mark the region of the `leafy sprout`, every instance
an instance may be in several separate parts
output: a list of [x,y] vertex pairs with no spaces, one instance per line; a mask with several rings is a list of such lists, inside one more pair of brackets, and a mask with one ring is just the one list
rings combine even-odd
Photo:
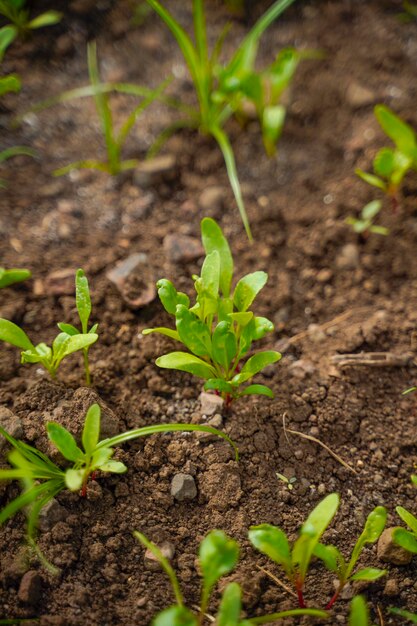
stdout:
[[393,541],[395,543],[411,553],[417,554],[417,518],[411,513],[401,506],[396,507],[396,511],[402,520],[406,523],[410,530],[402,528],[396,528],[393,532]]
[[[213,590],[221,577],[230,573],[236,566],[239,554],[239,547],[235,540],[230,538],[222,530],[211,530],[200,544],[198,562],[202,577],[202,587],[200,601],[197,613],[185,606],[183,597],[178,579],[171,565],[156,545],[147,539],[145,535],[135,530],[133,534],[144,547],[151,551],[168,576],[174,593],[176,604],[158,614],[152,622],[152,626],[202,626]],[[285,617],[304,615],[327,618],[326,612],[313,609],[291,610],[255,618],[241,619],[242,605],[242,593],[239,584],[232,582],[225,587],[220,603],[216,618],[216,626],[251,626],[270,623]]]
[[351,606],[349,616],[349,626],[371,626],[368,606],[365,599],[360,595],[354,597],[351,602]]
[[217,223],[212,218],[204,218],[201,223],[202,239],[206,254],[200,276],[193,276],[197,302],[191,307],[188,295],[177,291],[169,280],[163,279],[157,283],[159,297],[166,311],[175,317],[176,330],[163,327],[142,330],[143,334],[157,332],[184,344],[189,352],[172,352],[158,358],[155,363],[160,367],[185,371],[205,380],[204,390],[213,390],[224,398],[227,405],[236,398],[255,394],[273,397],[272,391],[266,386],[258,384],[241,387],[265,367],[278,361],[281,357],[280,353],[273,351],[260,352],[250,357],[242,366],[241,361],[248,353],[254,340],[260,339],[273,330],[273,325],[267,318],[255,316],[249,309],[258,293],[264,286],[268,277],[265,272],[259,271],[247,275],[240,279],[232,292],[233,260],[228,243]]
[[62,19],[62,14],[56,11],[52,10],[43,13],[31,20],[29,10],[25,8],[26,0],[0,0],[0,15],[4,16],[10,23],[0,28],[0,60],[2,59],[6,50],[13,41],[18,37],[26,37],[34,30],[47,26],[56,24]]
[[358,234],[366,236],[371,233],[387,236],[389,233],[389,229],[385,227],[373,224],[375,219],[381,210],[382,206],[382,202],[378,200],[374,200],[367,204],[362,210],[359,218],[352,216],[346,217],[345,223],[352,226],[353,231]]
[[391,198],[393,209],[397,207],[399,201],[398,195],[404,176],[411,170],[417,170],[417,138],[413,129],[387,107],[383,105],[376,105],[374,111],[377,119],[384,132],[395,143],[395,148],[383,147],[377,154],[373,163],[374,173],[367,173],[357,168],[356,174],[366,182],[371,185],[378,188]]
[[0,426],[0,433],[13,447],[7,458],[13,469],[0,469],[0,480],[20,480],[23,489],[22,494],[13,500],[0,511],[0,525],[16,514],[19,510],[26,509],[28,517],[27,534],[29,543],[36,548],[35,535],[41,510],[51,499],[64,490],[81,491],[81,495],[85,495],[87,482],[97,471],[120,474],[127,471],[127,467],[122,463],[112,459],[115,447],[131,440],[156,433],[176,432],[181,431],[190,432],[201,431],[216,435],[227,441],[233,448],[237,459],[237,448],[227,435],[211,427],[178,423],[148,426],[126,432],[100,441],[99,437],[100,431],[101,410],[98,404],[92,404],[87,412],[81,439],[81,448],[71,433],[61,425],[55,422],[48,422],[47,427],[48,438],[71,466],[67,469],[63,469],[34,447],[14,438]]
[[32,274],[29,270],[23,269],[6,269],[0,266],[0,288],[7,287],[14,284],[22,282],[30,278]]
[[259,41],[264,32],[281,13],[295,1],[293,0],[277,0],[258,21],[241,43],[229,62],[223,67],[219,67],[219,58],[228,29],[223,30],[210,53],[209,49],[203,0],[193,0],[194,41],[168,10],[157,0],[146,0],[165,23],[173,35],[183,55],[193,82],[199,106],[185,110],[186,115],[164,130],[154,144],[152,153],[156,152],[167,139],[180,128],[191,128],[213,137],[221,149],[225,162],[228,176],[247,236],[252,239],[250,227],[243,199],[232,146],[224,127],[226,121],[240,105],[243,96],[255,101],[261,121],[265,144],[269,152],[272,152],[283,123],[283,110],[277,103],[282,90],[290,80],[298,60],[296,52],[287,52],[291,57],[290,63],[281,55],[263,75],[257,74],[254,67]]

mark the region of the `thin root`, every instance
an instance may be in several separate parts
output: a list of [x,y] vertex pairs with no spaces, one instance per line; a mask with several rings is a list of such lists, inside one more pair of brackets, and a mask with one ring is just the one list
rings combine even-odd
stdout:
[[258,565],[256,565],[257,568],[270,578],[279,586],[284,589],[287,593],[296,598],[297,598],[297,594],[293,591],[278,578],[275,576],[270,572],[264,568]]

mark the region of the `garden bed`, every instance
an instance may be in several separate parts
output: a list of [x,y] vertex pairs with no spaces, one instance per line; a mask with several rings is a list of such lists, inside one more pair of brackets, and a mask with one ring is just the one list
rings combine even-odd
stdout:
[[[168,339],[139,334],[146,327],[170,324],[158,300],[133,310],[106,274],[120,261],[137,252],[147,256],[128,289],[133,299],[162,276],[171,279],[178,288],[191,294],[191,275],[199,272],[203,255],[198,250],[201,217],[210,215],[219,221],[232,247],[238,276],[262,268],[270,277],[258,300],[257,312],[275,321],[275,332],[262,340],[263,348],[283,351],[284,359],[256,379],[273,387],[275,399],[242,399],[213,421],[239,445],[239,463],[225,442],[193,434],[158,435],[123,446],[116,455],[130,468],[125,476],[104,476],[89,485],[86,499],[65,491],[58,497],[59,507],[44,520],[38,543],[50,561],[62,570],[58,577],[48,573],[24,548],[24,516],[18,515],[0,529],[0,617],[39,617],[41,626],[93,626],[147,624],[155,613],[174,602],[167,577],[144,559],[144,551],[131,534],[136,528],[158,544],[168,542],[176,550],[172,560],[190,606],[198,602],[199,584],[195,561],[198,544],[211,528],[221,528],[241,543],[241,560],[231,579],[243,583],[245,609],[251,617],[295,606],[292,598],[257,568],[278,571],[249,545],[247,533],[250,524],[273,523],[293,534],[324,494],[340,492],[342,505],[326,538],[348,554],[368,514],[377,504],[388,507],[390,526],[400,523],[393,510],[399,504],[415,513],[416,493],[408,480],[417,460],[416,399],[400,393],[416,382],[412,336],[417,323],[417,181],[407,177],[401,209],[394,215],[387,202],[379,219],[391,234],[360,240],[343,221],[377,194],[354,175],[355,166],[369,171],[374,152],[386,142],[375,119],[372,105],[384,102],[417,128],[415,70],[417,50],[417,23],[403,24],[397,20],[400,2],[298,2],[264,34],[260,57],[272,61],[274,51],[289,45],[324,51],[324,58],[302,62],[292,86],[286,123],[276,158],[267,160],[255,122],[244,131],[233,121],[229,126],[254,237],[252,246],[245,235],[217,146],[209,139],[188,132],[173,136],[162,152],[175,157],[170,177],[144,190],[131,175],[116,181],[102,173],[85,171],[54,179],[51,171],[79,158],[97,158],[102,148],[94,103],[88,98],[27,115],[19,130],[1,130],[8,145],[23,144],[37,149],[38,160],[21,157],[5,162],[2,174],[9,187],[0,196],[1,265],[30,268],[34,280],[0,291],[0,316],[19,324],[37,341],[52,341],[58,321],[76,323],[73,280],[51,273],[83,267],[90,281],[94,322],[99,322],[100,339],[91,350],[93,388],[82,387],[80,360],[73,356],[61,369],[56,383],[32,365],[19,366],[19,351],[2,344],[0,359],[0,412],[9,409],[24,440],[48,452],[45,423],[52,418],[78,434],[88,405],[97,400],[103,407],[109,433],[151,424],[175,422],[207,423],[200,404],[201,383],[187,374],[158,370],[153,360],[173,345]],[[87,83],[86,38],[95,35],[104,79],[154,86],[173,71],[177,77],[169,92],[192,99],[185,65],[166,28],[151,14],[142,26],[130,27],[128,3],[120,2],[103,11],[69,12],[55,33],[44,29],[25,48],[12,48],[5,58],[6,69],[21,74],[23,93],[6,97],[2,122],[44,98]],[[377,623],[377,607],[399,606],[417,611],[416,559],[404,567],[390,566],[388,576],[365,589]],[[176,116],[160,103],[145,111],[126,147],[128,157],[143,157],[155,134]],[[404,358],[404,366],[339,368],[330,360],[336,353],[392,352]],[[331,579],[314,566],[307,598],[311,606],[324,606],[334,590]],[[180,503],[171,496],[171,481],[178,472],[194,476],[198,496]],[[217,33],[229,15],[224,7],[208,1],[208,22]],[[344,467],[320,445],[284,431],[284,426],[320,439],[356,471]],[[190,27],[189,3],[173,1],[166,3]],[[331,623],[346,623],[349,593],[337,605]],[[247,32],[243,21],[236,18],[226,48]],[[132,109],[130,98],[114,97],[115,110],[121,115]],[[18,494],[18,485],[0,485],[3,502]],[[367,564],[381,566],[373,546],[366,551]],[[22,575],[32,571],[32,589],[22,589]],[[296,479],[292,490],[277,474]],[[397,623],[386,615],[385,624]]]

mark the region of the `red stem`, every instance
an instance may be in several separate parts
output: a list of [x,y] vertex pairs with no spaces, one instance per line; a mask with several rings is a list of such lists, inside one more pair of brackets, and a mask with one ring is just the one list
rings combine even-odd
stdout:
[[328,603],[325,608],[325,610],[330,610],[336,601],[342,589],[343,588],[339,587],[331,599]]
[[296,584],[296,588],[299,606],[301,608],[307,608],[304,598],[303,593],[303,584],[301,581],[297,581]]

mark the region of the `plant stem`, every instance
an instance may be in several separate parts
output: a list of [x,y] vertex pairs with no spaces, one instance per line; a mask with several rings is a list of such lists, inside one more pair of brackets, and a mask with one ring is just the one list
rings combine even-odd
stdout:
[[339,587],[334,594],[331,599],[328,603],[325,608],[325,610],[330,610],[336,601],[339,596],[340,592],[341,592],[343,587],[341,586],[339,586]]
[[297,580],[296,585],[296,589],[299,606],[301,608],[307,608],[305,602],[303,594],[303,584],[301,581]]
[[91,386],[91,378],[89,366],[88,351],[87,347],[83,349],[83,353],[85,372],[86,380],[86,384],[88,387]]

